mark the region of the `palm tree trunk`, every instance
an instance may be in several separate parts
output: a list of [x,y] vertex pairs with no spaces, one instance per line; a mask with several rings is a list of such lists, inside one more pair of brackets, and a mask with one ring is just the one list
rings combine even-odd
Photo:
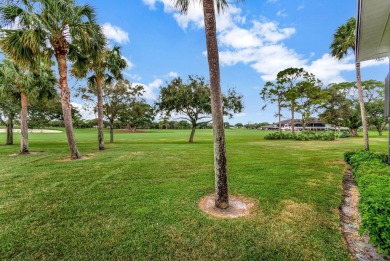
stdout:
[[20,150],[20,154],[27,154],[29,153],[28,142],[28,125],[27,121],[28,113],[28,98],[26,94],[27,93],[22,92],[21,95],[21,135]]
[[105,80],[101,77],[97,77],[96,82],[97,93],[98,121],[98,142],[99,150],[103,150],[105,149],[104,144],[104,135],[103,116],[103,97],[102,90],[103,80]]
[[189,140],[189,143],[193,143],[193,140],[196,129],[196,124],[192,124],[192,128],[191,133]]
[[359,62],[355,62],[356,72],[357,81],[357,85],[359,97],[359,101],[361,113],[362,122],[364,141],[364,149],[367,151],[369,151],[369,145],[368,128],[367,124],[366,113],[363,96],[363,90],[361,82],[361,75],[360,68],[360,64]]
[[13,145],[13,118],[11,117],[9,117],[6,124],[7,134],[6,141],[6,145]]
[[80,159],[81,156],[78,150],[75,138],[73,127],[71,111],[70,95],[70,91],[68,85],[67,77],[67,73],[66,54],[58,53],[57,52],[56,57],[58,64],[58,71],[60,76],[59,79],[59,86],[61,90],[61,101],[64,120],[64,124],[66,132],[70,153],[71,159]]
[[214,0],[203,0],[204,21],[205,27],[207,51],[208,62],[209,66],[210,82],[211,103],[214,139],[214,160],[215,182],[215,187],[216,191],[215,196],[215,207],[224,209],[229,207],[228,191],[227,168],[226,149],[224,129],[223,119],[222,100],[221,102],[222,97],[220,85],[220,80],[219,57],[217,40],[216,35],[216,25]]

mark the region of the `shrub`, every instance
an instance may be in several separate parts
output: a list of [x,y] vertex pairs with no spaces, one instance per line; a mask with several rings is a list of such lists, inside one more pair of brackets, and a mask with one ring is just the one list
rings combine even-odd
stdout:
[[293,140],[300,140],[304,141],[315,140],[327,140],[327,141],[331,140],[335,140],[337,136],[335,132],[332,131],[322,132],[303,131],[295,134],[293,134],[289,132],[281,132],[283,133],[275,132],[271,133],[265,136],[264,138],[270,140],[288,139]]
[[343,132],[339,134],[339,138],[346,138],[350,137],[350,135],[348,131],[343,131]]
[[390,254],[390,167],[386,165],[387,160],[387,156],[382,154],[378,154],[370,152],[363,151],[359,152],[345,152],[345,160],[350,163],[352,167],[353,174],[357,182],[360,194],[359,209],[362,219],[362,223],[360,229],[360,233],[367,232],[370,236],[370,241],[377,247],[378,251],[386,254]]

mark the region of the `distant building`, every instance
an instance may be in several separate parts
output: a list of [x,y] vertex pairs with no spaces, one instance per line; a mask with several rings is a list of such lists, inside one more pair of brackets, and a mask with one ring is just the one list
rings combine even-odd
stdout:
[[[309,121],[308,121],[306,125],[305,130],[315,131],[340,130],[348,130],[348,128],[344,127],[336,127],[330,124],[325,123],[321,121],[318,119],[313,119]],[[291,119],[287,119],[280,122],[281,128],[284,131],[291,131],[292,127],[292,121]],[[272,125],[259,127],[262,130],[279,130],[279,122],[277,122]],[[295,131],[299,131],[303,130],[303,125],[301,120],[299,119],[295,119],[294,122],[294,129]]]

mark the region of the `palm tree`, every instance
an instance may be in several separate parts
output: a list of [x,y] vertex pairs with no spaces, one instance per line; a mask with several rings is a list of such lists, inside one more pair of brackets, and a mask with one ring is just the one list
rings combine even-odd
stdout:
[[72,74],[79,78],[84,78],[89,71],[93,71],[94,74],[88,78],[88,84],[89,88],[96,90],[98,119],[98,145],[100,151],[105,149],[104,145],[103,106],[103,93],[102,88],[104,84],[110,84],[114,79],[117,80],[123,79],[122,70],[126,68],[127,64],[125,59],[122,58],[119,46],[114,46],[112,50],[105,48],[102,52],[83,59],[78,58],[72,70]]
[[[339,27],[333,36],[333,40],[330,47],[332,56],[340,60],[345,57],[351,48],[355,55],[355,42],[356,20],[353,16],[347,22]],[[368,129],[366,117],[366,112],[363,97],[363,90],[361,80],[360,63],[356,61],[356,55],[355,58],[355,66],[356,70],[357,86],[359,98],[360,109],[362,121],[364,140],[364,144],[365,150],[369,151],[369,144]]]
[[47,95],[51,95],[55,91],[54,88],[56,80],[52,71],[47,65],[39,65],[36,71],[32,72],[24,70],[11,60],[5,59],[1,67],[2,80],[1,89],[6,89],[12,92],[20,94],[21,108],[20,118],[21,126],[21,131],[20,154],[29,154],[28,135],[28,110],[29,96],[35,96],[40,98]]
[[29,154],[28,137],[28,125],[27,121],[28,115],[28,94],[31,90],[33,79],[32,75],[28,72],[22,69],[12,61],[7,59],[3,61],[1,68],[3,76],[3,81],[2,88],[12,90],[12,89],[20,95],[21,107],[20,117],[21,131],[20,154]]
[[0,40],[0,47],[4,53],[20,65],[30,68],[39,63],[43,59],[49,60],[54,56],[57,62],[59,77],[59,86],[61,90],[61,99],[64,122],[68,142],[70,150],[71,159],[77,159],[81,158],[75,139],[71,114],[70,91],[68,84],[67,71],[68,69],[67,64],[68,58],[78,57],[76,53],[82,53],[86,54],[95,53],[105,47],[105,39],[100,27],[95,20],[95,11],[91,6],[87,5],[80,6],[76,5],[74,0],[60,0],[56,1],[50,0],[23,0],[0,7],[1,19],[1,23],[4,25],[16,24],[18,22],[20,29],[2,29],[2,36]]
[[[217,39],[216,34],[216,26],[215,7],[214,0],[201,0],[203,7],[205,32],[206,36],[207,56],[209,67],[211,101],[214,141],[214,161],[215,183],[215,206],[218,208],[225,209],[229,207],[227,171],[226,147],[225,138],[222,104],[222,96],[220,84],[220,79],[219,56]],[[187,14],[190,4],[196,2],[196,0],[175,0],[175,7],[182,12]],[[228,4],[226,0],[216,0],[217,11],[219,12],[228,7]]]

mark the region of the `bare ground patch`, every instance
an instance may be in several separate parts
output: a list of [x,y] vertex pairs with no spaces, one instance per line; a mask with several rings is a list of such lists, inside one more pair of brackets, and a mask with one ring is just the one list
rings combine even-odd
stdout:
[[200,209],[210,215],[217,218],[225,218],[230,219],[248,216],[252,213],[251,211],[255,205],[254,200],[241,196],[233,195],[229,195],[229,207],[226,209],[220,209],[215,207],[215,194],[211,194],[200,199],[199,204]]
[[344,174],[343,187],[343,199],[341,207],[339,209],[339,213],[341,221],[341,231],[343,235],[344,241],[349,251],[355,260],[390,260],[390,255],[384,255],[378,254],[374,246],[369,243],[369,236],[365,234],[360,236],[359,232],[359,228],[361,223],[361,218],[358,211],[359,194],[356,183],[350,170],[351,169],[347,169]]
[[45,151],[30,151],[29,153],[25,153],[23,154],[19,153],[15,153],[8,155],[11,157],[19,156],[30,155],[37,155],[42,153]]
[[84,154],[86,155],[82,155],[80,159],[72,159],[69,157],[63,159],[57,160],[54,161],[57,162],[69,162],[73,161],[88,160],[94,157],[95,154]]

